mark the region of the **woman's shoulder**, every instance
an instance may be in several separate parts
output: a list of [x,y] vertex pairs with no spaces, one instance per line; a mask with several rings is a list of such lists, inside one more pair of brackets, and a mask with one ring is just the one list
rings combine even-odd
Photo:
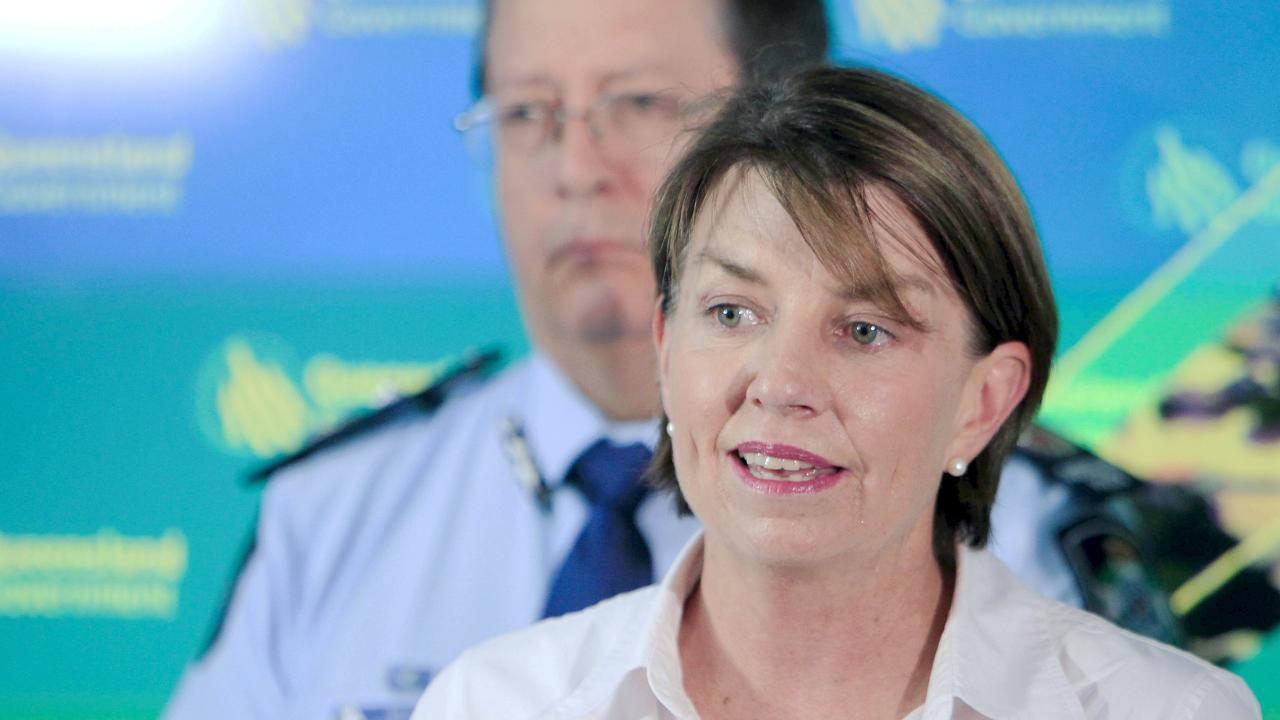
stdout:
[[516,719],[541,717],[545,710],[563,701],[592,680],[593,676],[626,661],[626,654],[642,641],[642,628],[659,588],[651,586],[611,598],[585,610],[550,619],[479,644],[463,653],[432,682],[415,710],[413,719],[496,717]]
[[992,717],[1022,717],[1231,718],[1260,718],[1257,702],[1242,679],[1186,652],[1119,627],[1101,617],[1044,597],[1028,587],[989,551],[961,547],[955,600],[947,630],[949,667],[959,674],[963,699]]
[[[1130,717],[1259,718],[1257,702],[1244,682],[1237,676],[1182,650],[1121,628],[1101,617],[1055,601],[1044,600],[1044,614],[1060,666],[1077,696],[1091,704],[1108,708],[1109,715]],[[1153,715],[1152,708],[1161,708]]]

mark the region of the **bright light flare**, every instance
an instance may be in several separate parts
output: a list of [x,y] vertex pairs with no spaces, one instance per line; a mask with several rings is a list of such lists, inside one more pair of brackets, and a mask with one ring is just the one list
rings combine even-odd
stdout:
[[0,0],[0,52],[70,57],[132,57],[180,54],[196,49],[204,43],[215,28],[226,5],[226,0]]

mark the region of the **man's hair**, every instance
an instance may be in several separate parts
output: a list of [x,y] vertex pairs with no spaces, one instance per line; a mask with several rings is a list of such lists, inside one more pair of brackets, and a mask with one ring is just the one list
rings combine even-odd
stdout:
[[[945,567],[954,563],[954,544],[960,540],[980,548],[989,538],[991,511],[1003,462],[1019,435],[1035,415],[1046,385],[1057,336],[1057,314],[1035,227],[1021,192],[1002,160],[978,130],[945,102],[906,82],[874,69],[811,68],[776,82],[741,86],[696,138],[658,191],[651,214],[649,240],[663,313],[672,313],[691,230],[715,190],[737,172],[757,172],[780,202],[817,258],[836,277],[869,289],[873,301],[911,323],[912,317],[896,292],[893,277],[874,238],[889,228],[867,202],[870,192],[887,192],[904,206],[923,231],[941,265],[915,253],[951,283],[969,314],[971,357],[983,357],[1001,343],[1018,340],[1027,346],[1032,357],[1027,395],[961,477],[943,475],[935,506],[933,543],[935,556]],[[669,438],[662,435],[648,479],[657,486],[674,488],[681,511],[689,511],[677,485]],[[890,239],[912,248],[890,232]]]
[[[762,80],[826,61],[828,47],[828,22],[822,0],[711,0],[721,3],[727,37],[742,79]],[[494,0],[485,0],[473,67],[472,90],[477,99],[486,91],[488,40]]]

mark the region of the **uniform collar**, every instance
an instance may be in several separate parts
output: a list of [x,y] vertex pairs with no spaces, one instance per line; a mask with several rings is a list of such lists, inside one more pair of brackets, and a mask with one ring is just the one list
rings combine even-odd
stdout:
[[[1029,591],[991,552],[959,546],[957,550],[957,575],[951,610],[935,656],[925,702],[923,719],[1027,717],[1033,711],[1037,718],[1084,720],[1085,712],[1058,658],[1058,643],[1046,614],[1051,602]],[[648,603],[626,621],[629,627],[618,636],[625,639],[606,661],[599,664],[561,709],[569,711],[564,717],[587,715],[607,705],[622,683],[634,674],[642,674],[655,699],[677,718],[696,717],[696,712],[684,689],[678,642],[684,604],[701,577],[704,541],[700,532],[686,547],[660,584],[641,592],[652,593]]]
[[584,451],[603,436],[620,443],[642,442],[652,449],[657,439],[656,421],[618,423],[609,421],[546,356],[536,352],[530,357],[529,384],[527,388],[529,401],[516,419],[521,422],[537,467],[547,482],[554,487],[562,481],[575,459]]

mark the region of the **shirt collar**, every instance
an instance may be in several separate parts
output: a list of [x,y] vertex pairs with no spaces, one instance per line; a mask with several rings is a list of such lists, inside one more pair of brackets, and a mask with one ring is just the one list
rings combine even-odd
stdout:
[[577,457],[600,438],[605,437],[621,444],[641,442],[653,449],[657,438],[656,421],[610,422],[550,360],[540,353],[534,352],[530,359],[529,403],[516,419],[521,422],[535,462],[546,481],[553,486],[560,484]]
[[684,690],[679,648],[679,634],[685,602],[696,586],[701,575],[703,554],[703,539],[700,531],[685,547],[659,584],[641,592],[651,592],[648,603],[630,618],[629,626],[620,636],[628,640],[599,665],[574,693],[558,717],[574,717],[587,716],[608,704],[620,685],[633,673],[642,674],[655,700],[678,718],[696,717],[696,710]]
[[[956,583],[947,623],[934,658],[923,713],[924,720],[977,716],[987,718],[1023,717],[1032,706],[1044,718],[1084,720],[1085,712],[1057,657],[1057,642],[1044,615],[1050,603],[1029,590],[989,551],[958,545]],[[684,690],[678,640],[684,605],[700,579],[703,557],[703,537],[701,532],[690,541],[659,585],[651,589],[655,593],[624,636],[630,639],[580,687],[572,706],[586,713],[605,704],[627,676],[636,671],[644,673],[655,699],[676,717],[696,717],[696,711]]]
[[704,544],[700,531],[687,545],[657,588],[657,597],[643,627],[641,636],[644,640],[636,646],[637,653],[631,666],[644,668],[648,682],[658,701],[677,717],[696,717],[696,711],[684,690],[682,667],[679,651],[679,635],[685,602],[694,590],[701,576]]
[[1052,717],[1084,720],[1084,711],[1057,657],[1056,644],[1044,615],[1049,602],[1030,591],[989,551],[971,548],[963,544],[957,546],[956,582],[948,619],[934,659],[925,704],[924,720],[952,717],[960,704],[987,718],[1023,717],[1029,707],[1054,708]]

